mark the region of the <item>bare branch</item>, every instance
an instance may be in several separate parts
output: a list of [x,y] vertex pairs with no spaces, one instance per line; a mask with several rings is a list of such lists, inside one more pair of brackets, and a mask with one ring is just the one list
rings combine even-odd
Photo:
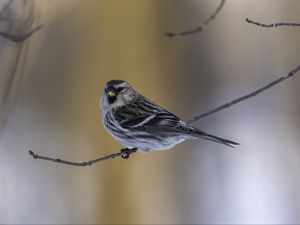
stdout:
[[300,69],[300,63],[299,65],[286,74],[277,79],[258,89],[244,96],[238,98],[222,105],[216,108],[204,113],[197,116],[188,121],[189,125],[190,124],[200,119],[215,113],[224,109],[226,109],[238,103],[248,99],[257,95],[280,83],[281,82],[295,75]]
[[265,24],[258,22],[252,20],[248,18],[246,18],[246,22],[250,24],[253,24],[259,26],[269,28],[273,28],[271,27],[275,28],[279,26],[300,26],[300,23],[296,23],[282,22],[269,24]]
[[53,158],[39,155],[30,150],[29,153],[34,159],[40,159],[57,163],[65,164],[73,166],[90,166],[96,163],[107,160],[116,158],[121,157],[124,159],[128,159],[130,156],[132,154],[138,151],[137,150],[136,148],[129,149],[127,148],[125,149],[121,149],[120,152],[107,155],[101,157],[96,159],[82,162],[77,162],[69,161],[57,158]]
[[223,7],[225,3],[225,0],[221,0],[220,4],[219,5],[213,14],[207,19],[199,26],[193,29],[185,31],[177,32],[170,32],[166,33],[166,36],[171,37],[182,36],[187,35],[194,34],[203,30],[207,25],[210,22],[214,19],[221,10]]
[[36,32],[42,28],[42,26],[40,25],[33,29],[29,32],[25,34],[19,36],[11,34],[1,31],[0,32],[0,36],[1,36],[11,41],[16,43],[21,42],[25,40],[31,36],[32,34]]

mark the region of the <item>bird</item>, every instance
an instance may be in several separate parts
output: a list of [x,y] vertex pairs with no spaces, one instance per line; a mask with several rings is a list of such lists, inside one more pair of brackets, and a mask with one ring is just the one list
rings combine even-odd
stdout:
[[187,140],[205,139],[232,147],[239,145],[239,143],[209,134],[190,125],[182,120],[177,116],[145,97],[133,88],[128,82],[121,80],[110,80],[105,85],[102,96],[99,103],[102,113],[102,119],[105,129],[118,141],[129,149],[136,149],[142,152],[148,152],[154,150],[165,150],[170,149],[176,145]]

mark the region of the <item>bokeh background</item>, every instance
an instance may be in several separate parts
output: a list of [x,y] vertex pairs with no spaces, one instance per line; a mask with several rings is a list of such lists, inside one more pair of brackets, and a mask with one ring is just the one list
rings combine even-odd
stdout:
[[128,160],[116,159],[97,164],[91,167],[79,168],[32,159],[28,153],[29,148],[39,154],[79,161],[91,159],[117,151],[122,147],[103,129],[98,104],[105,83],[111,79],[125,79],[146,96],[184,119],[190,119],[194,116],[254,90],[284,74],[299,64],[300,50],[299,41],[300,29],[284,27],[267,29],[245,23],[247,17],[265,23],[286,21],[299,22],[300,1],[294,0],[227,0],[220,14],[202,32],[195,35],[170,39],[163,33],[194,28],[207,18],[219,4],[218,0],[30,0],[0,0],[0,30],[16,34],[21,34],[42,23],[43,28],[23,43],[15,43],[0,37],[0,190],[0,223],[209,223],[300,223],[300,175],[299,102],[300,74],[256,97],[193,123],[197,127],[213,134],[240,142],[241,146],[234,150],[218,144],[206,141],[196,141],[183,143],[168,151],[135,154]]

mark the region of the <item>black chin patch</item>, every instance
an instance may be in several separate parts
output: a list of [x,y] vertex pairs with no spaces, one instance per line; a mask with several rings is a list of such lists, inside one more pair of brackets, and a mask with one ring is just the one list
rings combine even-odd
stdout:
[[116,96],[108,96],[108,103],[111,104],[115,102],[117,98]]

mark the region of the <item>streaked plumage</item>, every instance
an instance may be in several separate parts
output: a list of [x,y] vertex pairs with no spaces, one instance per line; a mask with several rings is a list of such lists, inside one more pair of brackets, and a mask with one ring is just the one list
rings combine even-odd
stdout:
[[173,146],[186,140],[197,139],[206,139],[233,147],[238,144],[238,143],[208,134],[189,125],[173,114],[164,109],[143,96],[133,89],[127,82],[120,80],[112,80],[106,83],[103,95],[100,102],[100,106],[102,111],[102,117],[104,126],[112,136],[128,148],[136,148],[142,151],[146,152],[150,150],[163,150],[172,148]]

